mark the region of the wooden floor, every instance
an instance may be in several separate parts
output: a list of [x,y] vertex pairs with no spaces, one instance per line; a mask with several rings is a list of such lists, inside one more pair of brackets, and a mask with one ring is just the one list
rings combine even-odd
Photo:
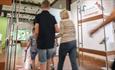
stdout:
[[[25,63],[24,61],[25,53],[24,52],[24,48],[18,47],[17,46],[17,50],[16,54],[17,52],[16,57],[16,61],[15,70],[30,70],[30,63],[31,65],[30,54],[28,50],[27,59]],[[80,64],[78,61],[79,69],[80,70],[107,70],[105,69],[101,69],[100,65],[99,67],[98,64],[94,63],[93,64],[90,60],[84,61],[80,60]],[[69,59],[69,58],[67,55],[64,65],[63,70],[71,70],[71,65]],[[57,56],[53,59],[55,59],[55,70],[57,69],[58,60],[58,56]],[[36,70],[38,70],[39,66],[39,63],[37,57],[36,58]],[[14,62],[13,61],[13,59],[14,57],[12,53],[12,63],[11,61],[12,67]],[[5,55],[1,56],[0,55],[0,59],[4,59],[4,60],[6,59],[2,57],[5,56]],[[13,66],[12,68],[11,66],[11,70],[13,70]],[[4,66],[1,67],[0,65],[0,69],[1,68]],[[0,61],[4,61],[2,60],[0,60]],[[14,49],[13,52],[14,54]]]

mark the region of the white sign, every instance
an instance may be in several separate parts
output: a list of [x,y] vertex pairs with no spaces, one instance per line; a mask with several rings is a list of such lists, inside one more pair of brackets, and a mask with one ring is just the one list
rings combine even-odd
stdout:
[[83,13],[82,14],[82,17],[83,19],[97,15],[102,14],[103,5],[102,7],[101,5],[101,1],[99,0],[88,0],[84,1],[81,5],[80,7],[79,5],[79,12]]

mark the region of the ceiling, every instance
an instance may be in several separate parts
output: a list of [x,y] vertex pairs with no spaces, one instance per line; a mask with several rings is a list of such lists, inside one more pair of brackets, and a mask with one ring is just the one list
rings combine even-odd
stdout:
[[[29,2],[33,3],[38,4],[43,2],[43,0],[21,0],[19,1]],[[52,3],[56,0],[47,0],[51,2],[49,3]]]
[[[34,19],[35,15],[40,12],[40,4],[45,0],[17,0],[16,5],[16,11],[19,12],[21,12],[15,16],[17,16],[22,19]],[[12,10],[15,11],[15,7],[14,9],[13,5],[9,6],[5,5],[3,5],[2,10],[2,14],[7,13],[7,15],[5,16],[11,17],[11,12]],[[49,0],[52,6],[57,0]]]
[[[19,12],[21,12],[15,16],[17,16],[22,19],[30,19],[28,20],[33,19],[34,19],[35,15],[39,13],[41,11],[40,8],[40,4],[45,0],[17,0],[16,5],[16,11]],[[52,7],[55,8],[63,9],[66,8],[66,0],[49,0],[51,4]],[[7,13],[7,15],[5,15],[11,17],[11,12],[12,10],[15,11],[15,8],[13,8],[13,5],[9,6],[3,5],[2,10],[2,14]],[[72,2],[76,1],[77,0],[72,0]]]

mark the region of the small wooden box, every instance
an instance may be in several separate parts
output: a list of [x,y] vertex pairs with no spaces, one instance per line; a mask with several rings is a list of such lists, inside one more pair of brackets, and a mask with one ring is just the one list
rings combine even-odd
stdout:
[[26,41],[22,41],[24,42],[21,42],[21,47],[26,47],[27,46],[27,42]]
[[5,70],[5,62],[0,62],[0,70]]

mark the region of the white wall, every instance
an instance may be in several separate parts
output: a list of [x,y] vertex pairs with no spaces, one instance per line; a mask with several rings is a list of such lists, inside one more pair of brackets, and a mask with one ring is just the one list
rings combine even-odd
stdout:
[[61,9],[59,9],[51,8],[49,11],[51,14],[55,16],[57,22],[58,24],[61,19],[60,18],[60,13]]
[[[52,8],[48,11],[53,15],[54,15],[58,23],[59,23],[61,19],[60,16],[60,12],[64,9],[60,9]],[[71,19],[72,19],[70,11],[68,11],[70,18]]]
[[77,2],[75,2],[71,4],[71,16],[76,28],[76,39],[78,40],[77,36],[78,37],[77,31],[78,33],[77,28]]

